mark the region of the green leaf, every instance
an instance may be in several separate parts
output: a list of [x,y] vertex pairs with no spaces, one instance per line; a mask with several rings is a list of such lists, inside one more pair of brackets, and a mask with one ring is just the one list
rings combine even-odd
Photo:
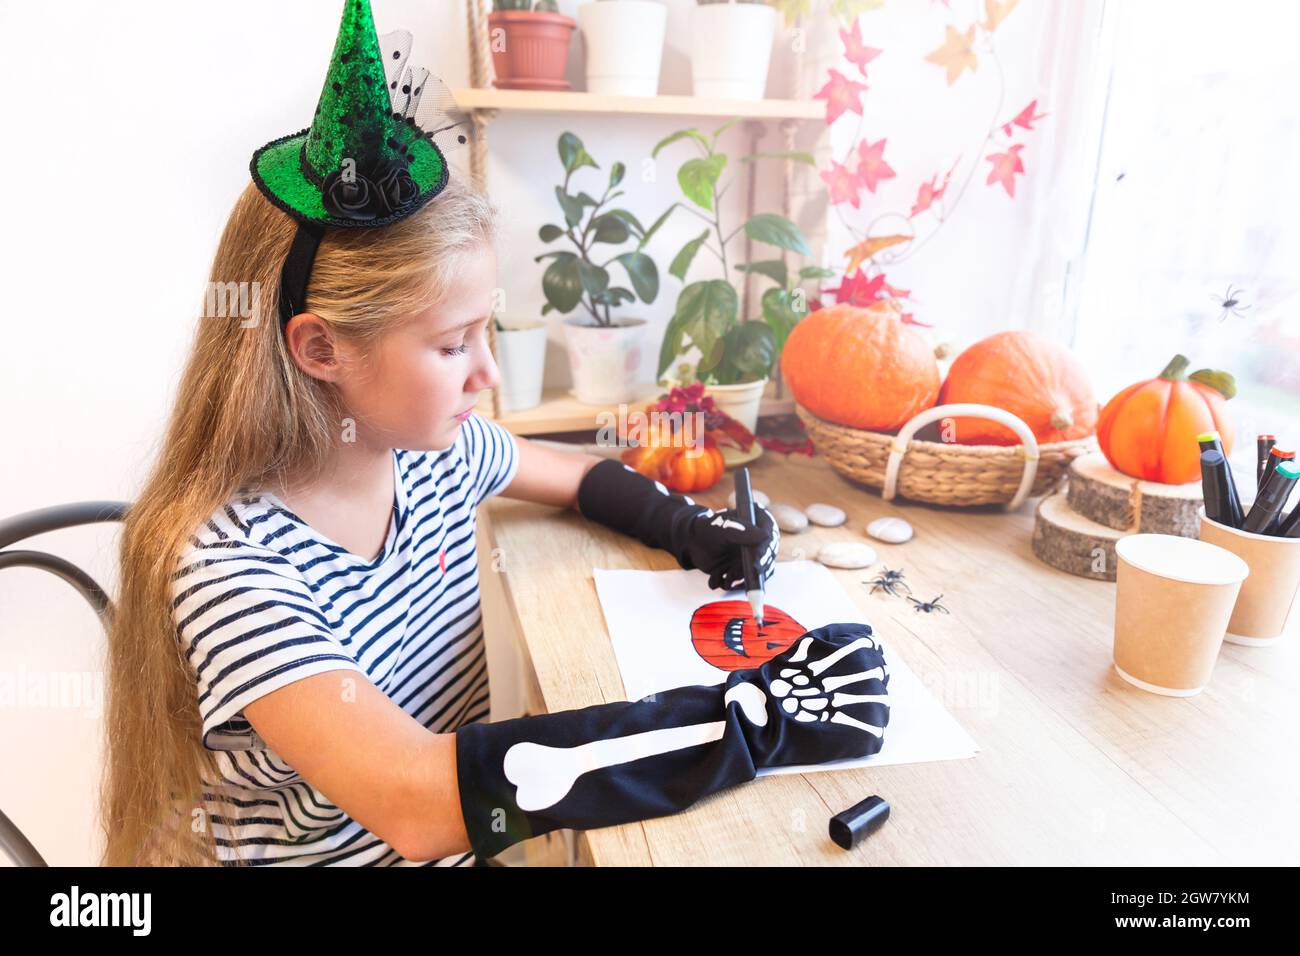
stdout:
[[623,265],[639,298],[646,303],[653,303],[659,290],[659,278],[657,268],[652,258],[638,251],[622,253],[614,260]]
[[668,207],[642,236],[638,245],[638,250],[644,249],[645,245],[649,242],[652,237],[668,218],[672,211],[680,205],[680,203],[675,202]]
[[1200,369],[1187,376],[1189,380],[1205,385],[1216,390],[1227,400],[1231,400],[1237,393],[1234,377],[1229,373],[1224,371],[1207,369]]
[[799,275],[801,279],[811,279],[832,278],[839,274],[835,270],[814,266],[805,266],[799,270]]
[[617,306],[624,302],[635,301],[635,296],[631,290],[621,287],[611,287],[593,296],[593,301],[599,304]]
[[558,226],[553,224],[546,224],[539,228],[539,237],[541,241],[549,243],[565,235],[565,230]]
[[626,222],[619,217],[608,214],[603,214],[594,220],[594,230],[593,241],[602,243],[617,244],[625,242],[629,237],[629,230]]
[[715,371],[726,353],[726,336],[716,340],[708,355],[702,357],[696,368],[697,375],[702,377]]
[[577,267],[581,284],[588,294],[592,296],[607,289],[609,282],[609,276],[606,270],[592,263],[579,259]]
[[713,132],[713,140],[715,144],[721,134],[733,126],[743,121],[744,117],[733,117],[725,122]]
[[581,301],[583,286],[579,274],[579,258],[572,253],[559,253],[555,260],[546,270],[543,276],[543,291],[548,303],[556,310],[563,314],[572,311]]
[[698,237],[688,242],[674,258],[668,271],[680,281],[685,282],[686,274],[697,252],[709,235],[709,230],[705,229]]
[[762,308],[763,320],[774,334],[776,354],[780,354],[791,331],[804,315],[794,309],[790,292],[783,288],[770,288],[762,295]]
[[689,129],[681,130],[671,134],[659,142],[652,151],[652,158],[656,158],[661,149],[675,142],[688,137],[695,139],[707,150],[709,146],[708,140],[697,129],[691,128]]
[[788,269],[786,263],[781,260],[765,260],[757,262],[739,264],[735,267],[743,272],[760,274],[770,278],[783,288],[788,284]]
[[635,215],[629,211],[621,208],[614,208],[607,211],[601,215],[613,216],[623,221],[628,227],[631,233],[639,237],[644,235],[645,230]]
[[786,218],[774,213],[760,213],[750,218],[744,225],[744,231],[749,238],[804,255],[811,255],[811,251],[798,227]]
[[571,173],[582,166],[600,167],[587,152],[581,140],[571,132],[565,132],[560,137],[558,143],[559,156],[567,173]]
[[704,357],[710,355],[716,341],[735,325],[739,309],[739,303],[735,289],[725,280],[706,280],[690,284],[684,288],[677,302],[674,318],[682,318],[684,334]]
[[678,171],[678,182],[687,198],[702,208],[712,211],[714,207],[714,195],[718,179],[727,161],[726,155],[718,154],[704,159],[691,159],[684,163]]
[[598,201],[589,194],[584,191],[579,193],[577,197],[578,202],[583,206],[590,206],[594,207],[598,205]]
[[740,158],[740,162],[751,162],[763,159],[787,159],[813,166],[817,165],[816,160],[811,153],[800,151],[765,151],[744,156]]
[[569,196],[560,185],[555,185],[555,193],[564,213],[566,222],[570,228],[576,226],[581,222],[583,215],[583,203],[576,197]]
[[727,333],[722,341],[724,348],[722,360],[714,370],[714,374],[719,380],[719,384],[734,384],[762,379],[770,373],[776,353],[774,336],[770,327],[764,322],[755,320],[742,322]]
[[621,182],[626,172],[626,167],[624,163],[620,162],[615,162],[611,168],[609,183],[609,187],[612,188]]
[[687,318],[679,314],[675,314],[666,325],[661,345],[656,376],[657,380],[663,377],[664,373],[671,365],[677,356],[684,352],[684,337]]

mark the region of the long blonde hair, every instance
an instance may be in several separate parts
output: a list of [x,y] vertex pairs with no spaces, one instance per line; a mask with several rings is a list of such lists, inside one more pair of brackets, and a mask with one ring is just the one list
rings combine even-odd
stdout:
[[[269,203],[251,183],[234,204],[213,261],[210,284],[249,283],[253,315],[200,319],[158,459],[126,518],[120,552],[122,589],[109,635],[105,766],[100,796],[105,865],[211,865],[219,861],[207,813],[229,813],[230,806],[203,803],[204,780],[218,780],[215,756],[203,746],[195,680],[181,649],[173,613],[172,580],[191,535],[230,498],[295,473],[311,472],[325,461],[338,434],[338,398],[332,386],[302,374],[287,351],[278,320],[279,273],[296,229],[292,219]],[[311,274],[305,307],[340,335],[364,346],[398,321],[437,302],[466,258],[496,244],[496,209],[485,197],[453,179],[440,195],[409,217],[379,229],[329,229],[321,242]]]

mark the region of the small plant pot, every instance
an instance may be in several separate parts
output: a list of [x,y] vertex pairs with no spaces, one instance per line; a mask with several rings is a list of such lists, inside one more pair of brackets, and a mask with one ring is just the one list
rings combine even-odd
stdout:
[[547,341],[547,329],[546,324],[538,323],[532,326],[499,329],[496,334],[497,357],[501,370],[500,400],[503,411],[521,411],[535,407],[541,403],[545,354]]
[[644,356],[643,337],[646,326],[644,319],[626,318],[611,326],[586,325],[579,319],[565,319],[564,326],[570,366],[574,383],[573,394],[580,402],[597,405],[608,405],[636,401],[646,388],[638,382]]
[[730,385],[706,385],[705,394],[712,397],[716,407],[740,423],[752,433],[756,432],[759,407],[769,378],[755,381]]
[[578,16],[586,51],[587,92],[605,95],[653,96],[657,95],[667,15],[666,6],[657,0],[617,0],[611,3],[598,0],[579,7]]
[[763,99],[777,25],[777,10],[765,4],[739,3],[695,5],[692,10],[692,69],[694,94],[699,97],[745,99]]
[[525,11],[493,11],[488,18],[489,31],[495,74],[494,86],[504,89],[566,90],[571,86],[565,78],[570,40],[577,23],[571,18],[557,13]]

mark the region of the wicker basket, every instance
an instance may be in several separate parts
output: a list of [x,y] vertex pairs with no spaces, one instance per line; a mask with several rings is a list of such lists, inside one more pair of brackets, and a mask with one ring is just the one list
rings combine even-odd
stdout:
[[[1001,504],[1014,510],[1028,497],[1045,494],[1055,489],[1074,458],[1097,449],[1095,437],[1039,445],[1024,421],[1004,410],[978,404],[953,404],[931,408],[914,417],[896,436],[840,425],[820,419],[798,404],[795,408],[815,447],[838,473],[854,481],[882,490],[885,501],[898,495],[917,502],[961,506]],[[945,417],[991,418],[1013,429],[1023,442],[1017,446],[968,445],[914,440],[912,436],[922,426]]]

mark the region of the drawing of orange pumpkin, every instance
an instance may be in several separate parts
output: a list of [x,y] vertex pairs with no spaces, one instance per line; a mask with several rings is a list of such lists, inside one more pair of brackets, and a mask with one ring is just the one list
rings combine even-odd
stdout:
[[693,646],[700,657],[713,666],[726,671],[733,671],[758,667],[785,650],[807,630],[785,612],[770,604],[765,606],[763,628],[759,629],[750,604],[743,600],[723,600],[701,605],[692,616],[690,627]]

